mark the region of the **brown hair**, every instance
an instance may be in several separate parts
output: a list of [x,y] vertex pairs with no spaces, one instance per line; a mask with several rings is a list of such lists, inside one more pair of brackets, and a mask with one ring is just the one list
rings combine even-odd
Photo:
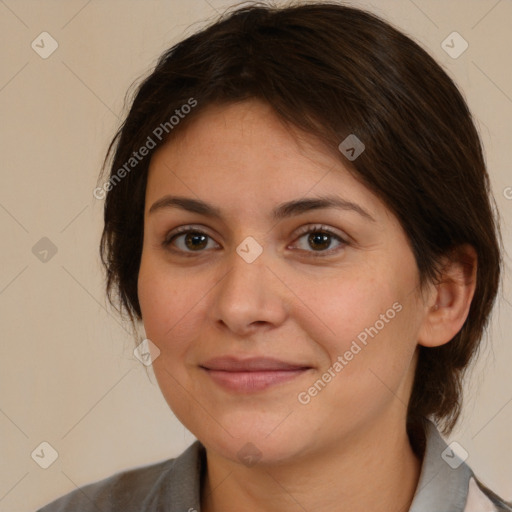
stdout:
[[[476,353],[498,291],[501,265],[500,234],[479,136],[462,95],[445,71],[414,41],[372,13],[336,3],[319,1],[277,7],[256,3],[225,12],[214,23],[173,46],[161,56],[154,70],[139,86],[126,119],[112,141],[105,162],[114,151],[104,209],[104,228],[99,249],[106,272],[108,301],[115,307],[114,295],[134,326],[142,318],[136,289],[143,241],[145,189],[150,158],[157,147],[199,115],[208,104],[226,104],[256,97],[268,103],[282,120],[317,137],[364,184],[377,195],[398,218],[409,240],[419,269],[420,287],[439,278],[440,258],[461,244],[472,244],[478,256],[477,286],[469,314],[460,332],[448,344],[435,348],[420,347],[415,379],[408,409],[408,425],[416,425],[430,415],[449,434],[460,414],[463,374]],[[349,163],[337,147],[351,133],[365,143],[365,150],[355,161]],[[168,121],[193,99],[197,104],[175,124]],[[133,161],[135,151],[152,146],[145,157]],[[119,179],[119,170],[129,162],[132,168]]]

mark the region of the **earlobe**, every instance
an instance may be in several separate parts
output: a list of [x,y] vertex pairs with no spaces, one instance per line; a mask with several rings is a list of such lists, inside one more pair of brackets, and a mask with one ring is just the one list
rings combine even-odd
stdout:
[[477,265],[477,255],[475,249],[470,244],[465,244],[454,249],[443,261],[442,273],[438,283],[432,284],[433,289],[428,302],[425,306],[425,314],[418,335],[418,344],[428,347],[440,346],[449,342],[459,332],[467,318],[476,287]]

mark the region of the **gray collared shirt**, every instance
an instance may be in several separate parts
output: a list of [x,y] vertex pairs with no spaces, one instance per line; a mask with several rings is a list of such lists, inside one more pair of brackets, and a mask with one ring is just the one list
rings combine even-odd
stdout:
[[[120,472],[102,480],[86,485],[67,494],[38,510],[38,512],[200,512],[200,501],[201,479],[206,468],[206,451],[200,441],[196,441],[178,457],[154,464]],[[462,462],[444,441],[433,423],[429,422],[426,433],[426,443],[419,482],[409,512],[483,512],[512,511],[512,507],[478,482],[469,466]]]

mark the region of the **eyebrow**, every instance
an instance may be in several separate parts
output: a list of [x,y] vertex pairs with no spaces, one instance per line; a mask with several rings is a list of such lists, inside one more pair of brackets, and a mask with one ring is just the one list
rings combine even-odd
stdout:
[[[320,209],[333,208],[349,211],[354,211],[366,219],[375,222],[375,220],[367,211],[357,204],[337,196],[329,195],[311,198],[307,198],[289,201],[280,204],[273,210],[272,214],[273,220],[280,220],[311,211]],[[177,208],[209,217],[218,219],[222,219],[222,211],[215,206],[201,200],[180,196],[167,195],[154,202],[149,210],[149,214],[168,208]]]

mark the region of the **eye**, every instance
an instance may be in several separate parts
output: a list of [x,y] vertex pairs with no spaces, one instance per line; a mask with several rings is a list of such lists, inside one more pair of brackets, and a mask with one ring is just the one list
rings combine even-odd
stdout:
[[[346,240],[329,228],[322,225],[317,225],[313,226],[306,226],[299,231],[299,250],[310,253],[313,257],[330,255],[338,251],[348,244]],[[174,252],[185,253],[187,256],[196,253],[204,252],[204,250],[219,247],[207,233],[191,226],[184,226],[171,232],[162,243],[163,247]],[[337,248],[330,249],[334,240],[338,242]],[[213,248],[210,243],[214,244]]]
[[173,231],[166,237],[162,244],[164,248],[168,248],[172,250],[170,246],[174,244],[177,248],[177,252],[193,253],[194,252],[203,252],[203,249],[212,248],[208,246],[209,242],[214,240],[207,234],[200,230],[192,228],[191,226],[184,226]]
[[[307,252],[311,252],[313,257],[329,255],[348,245],[348,242],[328,227],[320,225],[314,226],[307,226],[299,232],[300,235],[298,240],[303,242],[300,249]],[[339,243],[338,248],[328,250],[332,244],[334,238]],[[308,250],[308,247],[314,250]],[[315,252],[321,254],[314,254]]]

